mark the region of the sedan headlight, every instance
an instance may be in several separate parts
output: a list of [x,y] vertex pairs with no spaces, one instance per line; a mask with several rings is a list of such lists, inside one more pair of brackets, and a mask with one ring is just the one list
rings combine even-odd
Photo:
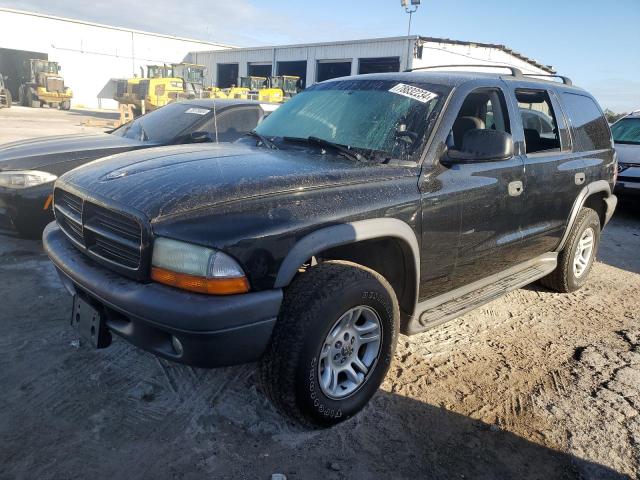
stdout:
[[182,289],[200,293],[221,295],[245,293],[249,290],[249,283],[240,265],[230,256],[220,251],[188,243],[160,237],[154,240],[151,277],[154,281]]
[[9,188],[20,189],[37,186],[43,184],[52,182],[56,180],[57,176],[47,172],[26,170],[28,171],[4,171],[0,172],[0,187],[5,187]]

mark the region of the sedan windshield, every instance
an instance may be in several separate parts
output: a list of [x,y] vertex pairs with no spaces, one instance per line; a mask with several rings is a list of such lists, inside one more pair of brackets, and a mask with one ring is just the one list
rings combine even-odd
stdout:
[[112,134],[123,137],[142,141],[166,143],[170,142],[194,127],[198,123],[202,122],[211,111],[210,109],[191,104],[176,103],[172,103],[138,118],[120,127],[112,132]]
[[355,150],[367,158],[378,157],[407,160],[416,160],[426,139],[433,127],[434,122],[448,92],[447,88],[442,86],[383,80],[338,80],[314,85],[288,101],[259,125],[255,130],[257,134],[284,143],[305,141],[312,146],[327,146],[328,142]]
[[621,120],[614,124],[611,128],[614,140],[614,142],[624,144],[631,144],[640,145],[640,118],[627,118]]

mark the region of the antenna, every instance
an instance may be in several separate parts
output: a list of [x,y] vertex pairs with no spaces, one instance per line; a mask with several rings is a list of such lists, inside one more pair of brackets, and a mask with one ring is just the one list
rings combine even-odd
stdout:
[[214,95],[213,100],[214,122],[215,140],[216,145],[217,144],[219,143],[218,138],[218,133],[217,118],[216,103],[216,99]]

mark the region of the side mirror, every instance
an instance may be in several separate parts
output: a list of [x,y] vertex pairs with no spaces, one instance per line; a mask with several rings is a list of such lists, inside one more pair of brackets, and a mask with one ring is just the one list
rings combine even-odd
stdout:
[[204,131],[195,131],[197,132],[192,132],[189,136],[189,143],[202,143],[213,142],[214,140],[210,132]]
[[514,156],[514,143],[511,134],[489,129],[473,129],[466,132],[463,139],[462,149],[457,150],[449,149],[440,161],[445,166],[460,164],[506,160]]

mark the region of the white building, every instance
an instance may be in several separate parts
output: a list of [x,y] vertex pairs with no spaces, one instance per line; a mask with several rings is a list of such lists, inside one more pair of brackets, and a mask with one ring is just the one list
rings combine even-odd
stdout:
[[204,52],[192,52],[189,57],[190,61],[208,66],[208,83],[224,88],[238,83],[240,77],[251,75],[261,76],[276,75],[294,75],[302,77],[305,86],[327,79],[354,74],[396,71],[424,66],[458,64],[507,65],[519,68],[525,73],[541,74],[553,73],[553,69],[510,49],[503,45],[489,44],[419,36],[405,36],[347,41],[223,50]]
[[111,98],[110,78],[127,78],[140,74],[140,68],[150,64],[168,64],[182,62],[189,52],[204,50],[212,51],[231,47],[224,45],[104,25],[34,13],[0,8],[0,72],[9,77],[7,83],[16,99],[23,61],[30,58],[40,58],[59,62],[66,85],[72,89],[74,96],[71,104],[77,106],[113,108],[118,106]]

